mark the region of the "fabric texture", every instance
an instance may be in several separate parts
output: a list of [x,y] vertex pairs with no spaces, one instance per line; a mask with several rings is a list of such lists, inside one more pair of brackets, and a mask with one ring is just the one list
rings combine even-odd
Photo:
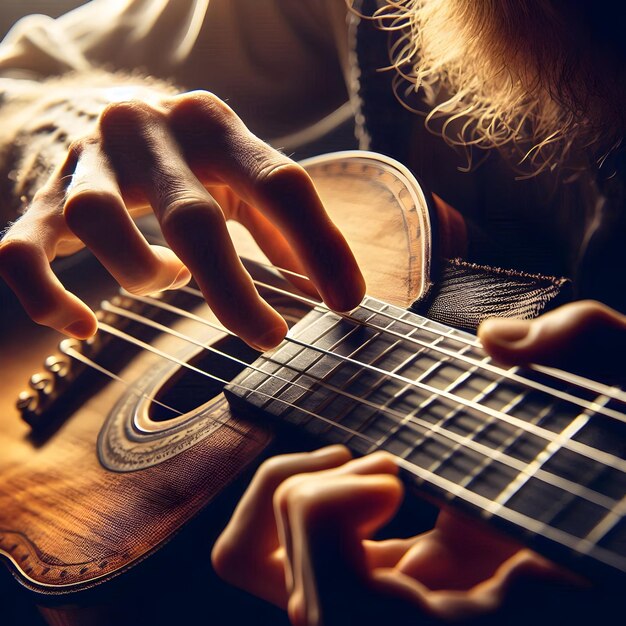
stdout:
[[439,278],[428,293],[411,305],[410,309],[433,320],[464,330],[475,331],[481,321],[489,317],[501,317],[531,319],[572,299],[572,282],[567,279],[525,273],[478,265],[459,259],[451,259],[442,261]]

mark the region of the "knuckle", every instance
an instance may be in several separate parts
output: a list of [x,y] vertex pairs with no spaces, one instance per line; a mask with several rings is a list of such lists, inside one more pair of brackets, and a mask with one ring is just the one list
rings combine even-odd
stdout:
[[581,302],[581,314],[585,317],[592,323],[603,322],[607,321],[613,318],[614,312],[607,306],[597,301],[587,300]]
[[164,231],[183,231],[189,228],[206,228],[210,229],[220,224],[224,221],[224,216],[218,206],[204,199],[184,195],[171,198],[164,202],[164,207],[161,218],[161,226]]
[[22,265],[32,260],[38,255],[39,251],[37,245],[33,242],[23,239],[6,239],[0,243],[0,269],[7,269]]
[[286,476],[288,464],[288,455],[277,455],[279,456],[272,457],[263,462],[257,471],[257,482],[264,484],[274,484],[283,480]]
[[69,144],[68,149],[68,159],[77,161],[86,150],[87,148],[96,143],[97,140],[93,137],[87,136],[89,137],[82,137],[74,140]]
[[[196,91],[177,97],[169,108],[169,119],[173,127],[185,135],[187,142],[193,142],[195,137],[204,141],[208,135],[214,141],[218,141],[228,135],[238,121],[238,118],[231,108],[222,100],[210,92]],[[208,149],[205,144],[204,149]]]
[[175,118],[182,118],[204,116],[211,118],[217,116],[224,116],[229,117],[234,115],[233,111],[225,102],[213,93],[199,90],[190,92],[177,97],[174,101],[171,107],[171,115]]
[[117,102],[109,104],[102,112],[99,119],[99,125],[100,133],[105,137],[122,133],[131,133],[149,124],[156,114],[156,110],[148,104],[139,100],[131,100],[133,101]]
[[111,207],[114,201],[113,196],[105,192],[88,189],[82,189],[82,184],[72,190],[72,193],[64,205],[63,212],[66,222],[72,229],[76,226],[80,226],[85,218],[93,213],[105,211]]
[[624,322],[620,320],[621,316],[607,306],[597,301],[589,300],[585,300],[573,304],[572,306],[579,332],[586,333],[611,326],[619,325],[623,326]]
[[257,185],[267,193],[273,194],[279,191],[284,193],[304,187],[312,186],[312,182],[309,176],[302,166],[294,162],[287,161],[277,163],[273,163],[260,169],[257,175]]
[[279,510],[292,512],[297,511],[303,520],[305,520],[318,510],[320,503],[316,480],[306,475],[299,474],[288,477],[280,484],[275,493],[274,500],[274,504]]
[[[82,156],[89,147],[97,143],[97,137],[89,135],[71,141],[68,146],[65,159],[61,166],[59,174],[63,178],[73,176],[79,161]],[[55,178],[53,175],[46,185],[50,186]]]

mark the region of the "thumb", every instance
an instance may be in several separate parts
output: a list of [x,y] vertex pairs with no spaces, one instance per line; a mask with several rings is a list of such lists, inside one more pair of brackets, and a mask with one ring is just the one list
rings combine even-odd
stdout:
[[506,364],[522,365],[536,363],[558,367],[589,376],[623,380],[625,375],[622,356],[626,343],[626,317],[596,301],[580,301],[566,305],[532,320],[491,318],[481,324],[477,333],[486,351],[496,360]]

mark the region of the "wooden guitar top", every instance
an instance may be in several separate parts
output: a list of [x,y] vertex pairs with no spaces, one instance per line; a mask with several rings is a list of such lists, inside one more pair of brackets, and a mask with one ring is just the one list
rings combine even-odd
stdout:
[[[150,423],[150,414],[142,409],[137,390],[113,381],[90,389],[70,388],[75,407],[52,435],[41,441],[31,438],[29,428],[20,418],[14,402],[32,374],[41,371],[44,358],[53,351],[60,337],[27,321],[10,301],[6,308],[13,318],[2,320],[0,363],[0,553],[24,584],[39,592],[63,593],[82,589],[116,575],[151,554],[257,461],[274,437],[270,428],[234,416],[221,392],[168,427],[167,422],[153,423],[154,432],[125,440],[125,424],[136,424],[134,410]],[[429,282],[430,226],[423,193],[406,169],[383,157],[362,152],[331,155],[305,163],[331,216],[347,237],[363,270],[370,294],[403,307],[422,294]],[[152,393],[178,368],[143,350],[118,371],[121,378]],[[120,466],[104,467],[98,452],[98,437],[120,437]],[[223,340],[223,334],[182,318],[171,327],[205,342]],[[96,270],[88,277],[92,303],[112,294],[110,280],[94,285],[93,276],[103,272]],[[247,257],[262,258],[245,233],[233,228],[238,249]],[[151,344],[164,352],[180,352],[180,340],[161,334]],[[205,305],[200,303],[192,310],[207,319],[213,318]],[[103,425],[113,419],[116,413],[121,421],[103,435]]]

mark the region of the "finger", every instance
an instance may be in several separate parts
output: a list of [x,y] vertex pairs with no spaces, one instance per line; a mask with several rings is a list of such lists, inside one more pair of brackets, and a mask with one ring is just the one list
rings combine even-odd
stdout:
[[73,149],[79,152],[78,162],[68,191],[64,211],[66,222],[75,235],[86,244],[122,287],[133,293],[143,294],[181,286],[189,281],[191,274],[171,250],[161,246],[150,246],[132,220],[125,206],[117,183],[109,163],[97,143],[76,144]]
[[77,338],[84,339],[94,334],[97,328],[97,322],[94,313],[77,296],[66,290],[51,269],[50,263],[56,255],[58,244],[70,236],[62,216],[62,206],[64,191],[62,184],[63,175],[61,170],[54,174],[49,184],[36,195],[26,214],[11,227],[0,244],[0,275],[12,289],[31,318],[36,322]]
[[[373,587],[384,596],[395,597],[421,609],[423,614],[438,622],[442,621],[446,623],[461,621],[465,623],[481,618],[480,623],[511,623],[512,616],[518,616],[523,605],[532,607],[518,623],[523,624],[538,620],[536,606],[541,606],[544,612],[554,601],[555,591],[560,587],[570,587],[578,582],[575,577],[528,550],[520,550],[501,564],[494,573],[471,588],[460,590],[444,586],[439,590],[431,590],[412,574],[399,570],[378,570],[372,574]],[[528,597],[533,597],[533,604],[528,604]],[[468,568],[473,565],[467,562],[464,567]],[[546,622],[553,623],[553,619]]]
[[[579,577],[548,561],[530,550],[525,549],[519,551],[503,563],[494,575],[471,590],[471,601],[493,617],[494,623],[501,623],[504,616],[516,616],[515,624],[526,624],[532,621],[537,623],[536,606],[541,606],[542,610],[539,622],[547,624],[560,623],[574,623],[590,623],[590,614],[584,612],[591,590],[591,585]],[[591,595],[594,600],[594,617],[599,617],[599,597]],[[529,604],[528,598],[533,598],[533,602]]]
[[171,99],[168,103],[170,121],[176,135],[193,167],[203,181],[218,174],[221,180],[231,186],[246,203],[261,210],[284,235],[324,299],[331,308],[342,311],[353,309],[363,297],[365,286],[362,275],[346,241],[328,217],[310,178],[302,168],[251,134],[234,112],[221,101],[210,94],[198,92]]
[[191,271],[208,303],[223,324],[255,348],[266,350],[278,344],[287,332],[286,322],[259,296],[249,275],[243,266],[230,239],[222,210],[190,170],[159,113],[145,104],[118,104],[101,116],[101,132],[117,175],[128,188],[141,191],[148,199],[155,212],[166,240],[176,254]]
[[503,561],[520,550],[520,546],[506,537],[498,535],[493,529],[481,526],[476,521],[468,519],[444,510],[439,515],[434,529],[419,536],[411,548],[397,565],[399,570],[418,580],[429,589],[468,589],[494,574]]
[[248,229],[261,249],[276,268],[290,270],[284,274],[287,279],[302,291],[316,298],[320,297],[313,283],[304,277],[306,271],[302,264],[278,229],[262,213],[242,202],[240,208],[236,214],[235,219]]
[[396,567],[409,550],[413,547],[418,539],[418,537],[412,537],[401,539],[390,539],[381,541],[365,540],[363,545],[366,552],[368,567],[371,570],[381,568],[391,568]]
[[621,356],[626,345],[626,317],[597,302],[581,301],[566,305],[530,321],[491,318],[481,324],[478,334],[486,350],[497,360],[509,364],[525,364],[535,362],[564,368],[589,375],[601,376],[624,375],[624,368]]
[[[261,465],[239,503],[226,527],[216,542],[212,552],[212,561],[216,572],[224,579],[280,606],[286,606],[283,560],[274,558],[279,546],[273,507],[274,492],[283,481],[292,475],[305,472],[315,472],[339,466],[351,458],[349,451],[344,446],[331,446],[309,453],[283,455],[271,458]],[[249,567],[242,568],[244,561]]]
[[[393,474],[369,474],[380,469],[394,471],[388,460],[381,455],[373,455],[345,465],[338,469],[290,479],[281,485],[275,497],[278,528],[287,558],[287,585],[291,592],[288,609],[292,620],[297,624],[318,623],[323,615],[324,623],[333,623],[346,617],[353,608],[351,600],[362,592],[367,576],[367,560],[361,541],[390,518],[395,512],[402,497],[402,486]],[[348,471],[348,464],[359,473]]]
[[304,487],[290,508],[289,518],[292,540],[290,563],[294,576],[294,583],[288,606],[290,616],[295,624],[341,624],[354,617],[356,602],[362,602],[367,589],[368,572],[362,539],[391,518],[397,509],[402,495],[401,486],[395,477],[387,475],[343,476],[336,479],[324,489],[322,482]]

